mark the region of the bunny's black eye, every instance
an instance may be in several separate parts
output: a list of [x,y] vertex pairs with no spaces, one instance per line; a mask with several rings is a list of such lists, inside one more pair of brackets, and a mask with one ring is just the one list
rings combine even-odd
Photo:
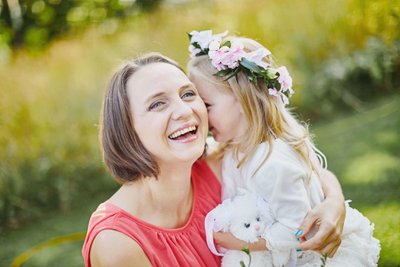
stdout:
[[250,227],[250,223],[244,223],[244,225],[247,229],[248,228]]
[[256,220],[257,221],[259,222],[260,221],[260,217],[257,217]]

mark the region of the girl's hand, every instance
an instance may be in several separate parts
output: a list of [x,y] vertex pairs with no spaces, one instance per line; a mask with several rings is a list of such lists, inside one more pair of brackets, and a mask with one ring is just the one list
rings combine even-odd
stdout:
[[[323,255],[326,254],[331,258],[335,254],[341,243],[341,235],[342,234],[346,211],[343,198],[339,197],[327,197],[324,201],[315,207],[307,215],[299,229],[303,232],[298,237],[301,243],[298,247],[302,250],[313,250],[318,252]],[[316,234],[307,241],[306,236],[311,230],[316,231]]]
[[228,232],[214,232],[213,236],[214,236],[215,243],[219,246],[230,250],[242,250],[246,245],[248,246],[250,251],[259,251],[266,250],[266,242],[264,239],[260,239],[257,241],[253,243],[248,243],[244,241],[238,239],[232,234]]

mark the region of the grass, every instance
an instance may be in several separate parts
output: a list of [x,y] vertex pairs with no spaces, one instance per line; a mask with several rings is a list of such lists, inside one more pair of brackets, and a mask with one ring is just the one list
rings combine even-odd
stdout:
[[[400,262],[400,256],[397,252],[400,248],[400,233],[398,229],[400,222],[400,166],[399,162],[400,140],[399,132],[400,126],[400,97],[396,96],[373,105],[362,113],[350,115],[343,115],[329,122],[322,122],[312,127],[316,135],[318,145],[325,153],[328,158],[329,168],[337,175],[341,182],[347,199],[353,199],[352,206],[357,208],[375,224],[375,235],[381,242],[382,249],[379,267],[399,266]],[[52,238],[86,230],[88,218],[99,202],[105,199],[105,195],[92,199],[80,199],[84,206],[69,212],[60,212],[47,215],[39,221],[17,230],[11,230],[0,235],[0,266],[9,266],[11,262],[25,251]],[[81,250],[82,240],[59,245],[46,247],[28,259],[22,266],[83,266],[80,250]]]
[[[29,257],[25,260],[21,266],[63,266],[67,267],[76,266],[83,266],[83,262],[80,251],[82,247],[83,242],[82,238],[71,236],[67,236],[76,233],[82,234],[86,231],[88,220],[90,215],[96,208],[98,204],[110,196],[111,191],[97,196],[81,199],[81,203],[86,203],[78,208],[67,212],[55,212],[47,214],[37,221],[26,225],[18,229],[10,229],[4,232],[0,236],[0,266],[8,266],[19,257],[28,252]],[[36,250],[29,254],[31,249]]]
[[317,124],[314,130],[319,148],[325,153],[328,159],[328,166],[338,177],[341,182],[346,198],[352,200],[352,206],[357,208],[375,224],[375,235],[381,242],[382,251],[379,266],[400,266],[400,260],[400,233],[398,229],[400,221],[400,97],[396,96],[386,100],[363,112],[355,115],[347,115],[328,123]]

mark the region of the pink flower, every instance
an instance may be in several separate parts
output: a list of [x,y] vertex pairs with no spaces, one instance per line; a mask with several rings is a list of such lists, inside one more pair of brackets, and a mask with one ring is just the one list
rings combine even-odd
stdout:
[[279,92],[275,89],[277,88],[270,88],[268,89],[269,95],[274,96],[279,96]]
[[267,63],[263,61],[263,57],[264,58],[272,53],[271,52],[265,48],[260,48],[252,52],[248,53],[245,54],[244,57],[245,58],[249,61],[254,63],[263,68],[266,69],[268,65]]
[[210,45],[209,56],[212,61],[212,65],[219,70],[228,68],[233,69],[239,66],[239,62],[242,58],[245,53],[243,49],[244,48],[243,44],[239,42],[235,42],[231,43],[231,47],[225,46],[219,47],[220,43],[214,40]]
[[226,67],[223,62],[225,57],[229,50],[230,49],[226,46],[223,46],[223,47],[215,49],[217,46],[213,45],[213,50],[210,49],[208,54],[211,60],[212,65],[219,71],[225,69],[226,69]]
[[284,106],[288,104],[289,104],[289,99],[281,90],[279,91],[275,88],[269,88],[268,91],[269,95],[276,97]]
[[239,62],[243,57],[245,53],[243,44],[240,42],[232,42],[230,48],[225,55],[225,56],[222,62],[225,65],[229,68],[232,69],[237,67],[238,65],[239,67]]
[[278,80],[282,87],[282,90],[285,91],[289,90],[292,91],[291,89],[292,85],[292,79],[286,67],[284,66],[282,66],[277,69],[280,75],[278,78]]

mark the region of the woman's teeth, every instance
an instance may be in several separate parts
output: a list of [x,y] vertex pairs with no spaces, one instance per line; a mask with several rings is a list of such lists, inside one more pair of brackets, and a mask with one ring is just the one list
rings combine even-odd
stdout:
[[184,129],[177,131],[168,136],[168,137],[172,139],[176,139],[178,137],[186,134],[193,131],[194,133],[196,130],[196,126],[192,126],[188,127]]

